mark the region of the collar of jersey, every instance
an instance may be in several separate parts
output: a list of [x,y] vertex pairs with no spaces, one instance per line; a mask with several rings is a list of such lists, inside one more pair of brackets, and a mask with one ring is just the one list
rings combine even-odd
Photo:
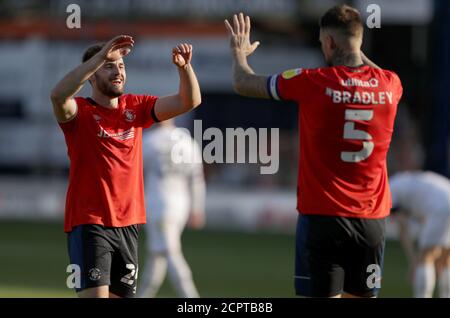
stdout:
[[96,107],[97,107],[98,105],[99,109],[104,109],[109,111],[113,111],[118,110],[120,109],[121,101],[120,96],[118,100],[118,107],[116,108],[110,108],[104,107],[99,104],[94,100],[90,97],[87,97],[86,100],[92,105]]

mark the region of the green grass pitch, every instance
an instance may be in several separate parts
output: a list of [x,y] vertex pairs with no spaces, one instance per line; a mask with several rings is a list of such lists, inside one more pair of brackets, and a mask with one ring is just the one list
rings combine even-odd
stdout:
[[[196,231],[186,231],[183,237],[184,253],[191,266],[195,281],[202,297],[294,297],[293,283],[295,239],[293,235],[267,234],[248,234],[228,232]],[[0,297],[75,297],[75,293],[66,287],[65,282],[67,277],[66,268],[69,263],[66,246],[66,236],[63,232],[61,223],[4,221],[0,221]],[[407,262],[397,242],[389,241],[386,247],[384,275],[380,297],[411,297],[411,290],[407,278]],[[166,279],[158,297],[176,297]],[[140,249],[140,266],[145,262],[144,234],[141,230]]]

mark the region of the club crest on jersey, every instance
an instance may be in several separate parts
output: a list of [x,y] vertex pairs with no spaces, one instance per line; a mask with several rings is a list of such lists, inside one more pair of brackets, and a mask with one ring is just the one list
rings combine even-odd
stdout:
[[292,69],[285,71],[282,73],[282,77],[285,79],[290,79],[302,73],[302,68],[295,68],[297,69]]
[[131,122],[133,122],[135,120],[136,116],[135,112],[133,111],[135,110],[125,109],[123,113],[126,121]]
[[101,273],[100,269],[96,268],[93,268],[89,270],[89,279],[93,281],[96,281],[100,279],[101,277]]

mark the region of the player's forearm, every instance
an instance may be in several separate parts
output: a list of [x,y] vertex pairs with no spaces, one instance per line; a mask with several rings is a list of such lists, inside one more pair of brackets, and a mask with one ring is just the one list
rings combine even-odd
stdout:
[[361,58],[364,64],[374,68],[381,68],[378,65],[373,62],[361,51]]
[[200,105],[201,103],[201,93],[199,84],[195,73],[191,65],[189,64],[185,67],[178,68],[180,80],[179,91],[179,96],[182,104],[185,111],[188,111]]
[[105,61],[100,57],[96,55],[84,63],[80,65],[71,71],[60,80],[53,89],[51,93],[51,97],[54,102],[63,102],[68,99],[73,97],[83,86],[86,81],[103,65]]
[[233,87],[236,92],[240,95],[249,97],[270,98],[267,92],[267,77],[255,74],[252,68],[248,65],[247,58],[244,54],[240,54],[239,52],[233,52]]

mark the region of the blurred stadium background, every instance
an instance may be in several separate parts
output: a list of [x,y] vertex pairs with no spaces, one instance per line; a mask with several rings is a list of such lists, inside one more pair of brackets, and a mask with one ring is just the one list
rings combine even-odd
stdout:
[[[208,187],[206,229],[198,232],[187,231],[184,236],[184,249],[202,297],[293,297],[294,226],[296,221],[295,198],[297,167],[297,108],[293,105],[238,97],[231,88],[231,63],[223,20],[241,10],[253,18],[253,40],[259,40],[262,44],[250,61],[258,73],[270,74],[296,67],[315,67],[323,64],[318,39],[317,19],[327,8],[343,1],[323,0],[123,0],[119,1],[55,0],[0,0],[0,153],[0,297],[75,297],[65,284],[68,260],[62,223],[68,168],[64,138],[52,115],[49,93],[52,87],[63,75],[80,62],[82,52],[90,44],[108,39],[118,34],[131,34],[136,40],[135,50],[126,58],[128,78],[127,92],[163,95],[177,90],[177,73],[170,60],[170,47],[181,41],[194,44],[193,62],[202,87],[203,105],[195,111],[179,119],[178,125],[193,129],[193,119],[201,119],[204,127],[280,128],[280,171],[274,175],[259,175],[259,164],[204,164]],[[367,55],[382,67],[396,71],[403,81],[404,93],[397,118],[395,135],[389,157],[390,172],[411,169],[430,169],[448,176],[450,80],[450,2],[443,0],[350,0],[344,2],[359,8],[365,18],[370,14],[365,11],[370,2],[381,6],[381,29],[366,29],[364,49]],[[389,221],[382,297],[410,297],[411,293],[407,277],[407,263],[397,241],[394,223]],[[70,29],[66,27],[67,5],[77,3],[81,9],[81,29]],[[166,284],[159,295],[171,298],[174,294]],[[89,93],[87,85],[80,94],[85,96]]]

